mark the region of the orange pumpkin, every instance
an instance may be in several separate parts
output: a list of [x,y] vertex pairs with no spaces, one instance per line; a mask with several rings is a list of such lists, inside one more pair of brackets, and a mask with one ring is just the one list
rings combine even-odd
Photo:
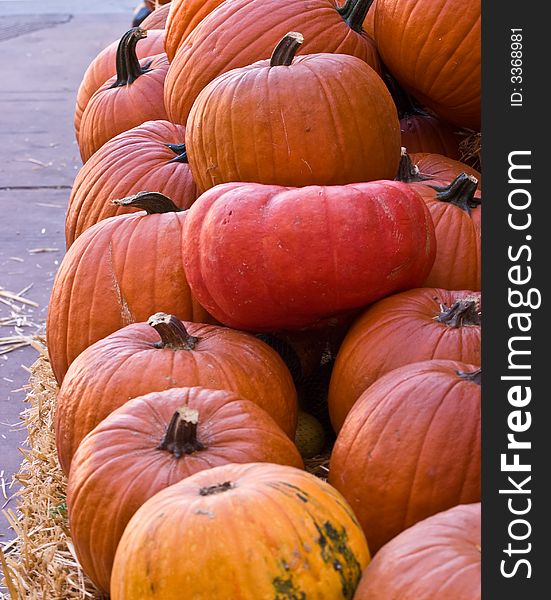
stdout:
[[[74,124],[76,137],[78,142],[82,115],[90,99],[98,89],[115,75],[117,71],[116,60],[117,50],[121,41],[116,40],[99,53],[86,70],[78,90],[74,118]],[[148,31],[147,36],[135,47],[137,59],[142,59],[162,53],[164,46],[164,31],[159,29]]]
[[426,519],[408,529],[389,542],[380,550],[364,572],[353,600],[481,600],[481,503],[457,506]]
[[80,563],[87,574],[101,591],[108,592],[112,565],[117,546],[127,524],[137,509],[158,492],[202,470],[232,463],[262,462],[284,464],[302,468],[303,464],[297,448],[266,412],[250,401],[244,400],[232,392],[195,387],[174,389],[151,393],[128,402],[105,419],[83,439],[73,459],[68,482],[67,501],[72,540]]
[[79,171],[72,188],[65,224],[66,245],[68,249],[78,236],[94,224],[109,217],[139,210],[124,205],[113,204],[112,200],[120,199],[145,190],[154,190],[170,197],[179,208],[187,209],[199,195],[189,167],[185,150],[185,127],[164,121],[150,121],[120,134],[102,146]]
[[447,122],[478,131],[480,127],[481,27],[481,9],[479,0],[377,0],[374,17],[374,33],[378,49],[385,64],[398,81],[422,103]]
[[401,366],[430,359],[450,359],[480,365],[481,359],[480,294],[468,291],[452,291],[430,288],[422,288],[401,293],[381,300],[367,309],[349,331],[340,348],[332,374],[328,399],[331,421],[335,431],[339,431],[357,399],[380,377]]
[[329,480],[349,502],[364,530],[371,550],[375,552],[403,530],[430,516],[459,504],[480,502],[480,368],[460,362],[439,360],[432,360],[412,364],[393,370],[378,380],[364,392],[350,412],[338,436],[331,456]]
[[[335,53],[353,56],[369,64],[377,71],[380,67],[379,59],[372,40],[362,29],[363,20],[372,0],[349,0],[340,8],[331,0],[234,0],[223,3],[200,22],[186,38],[171,63],[165,86],[165,105],[171,122],[186,124],[192,106],[201,91],[218,76],[233,69],[244,67],[260,60],[269,59],[277,43],[290,31],[301,32],[305,41],[300,50],[300,54]],[[294,102],[296,111],[302,105],[306,115],[310,115],[323,95],[318,97],[314,104],[310,104],[303,98],[300,103]],[[344,85],[347,92],[354,91],[354,86]],[[254,135],[268,124],[260,123]],[[320,149],[320,153],[325,152],[327,148]]]
[[170,4],[170,10],[166,26],[165,50],[170,62],[172,62],[178,50],[188,36],[200,22],[221,4],[225,0],[173,0]]
[[99,341],[83,352],[72,364],[61,386],[57,401],[56,424],[56,440],[60,464],[67,474],[74,454],[81,440],[106,417],[129,400],[144,394],[179,387],[199,386],[232,391],[266,410],[289,437],[293,439],[297,421],[297,405],[296,392],[289,372],[276,352],[259,340],[247,334],[220,327],[179,321],[175,317],[159,313],[150,318],[149,322],[130,325]]
[[[158,493],[138,510],[126,528],[116,553],[111,583],[111,600],[181,600],[183,591],[190,598],[257,600],[267,598],[319,598],[352,600],[362,570],[369,561],[369,552],[363,535],[350,509],[339,494],[326,483],[306,472],[286,466],[253,463],[245,465],[228,465],[200,472]],[[236,549],[242,549],[247,558],[236,565]]]
[[49,304],[47,323],[47,338],[50,361],[57,380],[61,383],[69,365],[88,346],[128,324],[145,320],[156,311],[167,310],[182,319],[198,322],[212,322],[211,318],[192,295],[185,276],[182,255],[173,251],[182,244],[182,226],[187,213],[178,208],[168,198],[157,193],[145,193],[116,202],[126,207],[142,209],[137,213],[120,215],[101,221],[84,232],[69,249],[62,262],[55,278]]
[[343,55],[319,54],[293,58],[302,41],[301,34],[291,33],[284,37],[277,46],[270,61],[263,61],[221,75],[201,92],[191,110],[187,124],[187,147],[190,164],[199,189],[204,191],[218,184],[239,181],[291,186],[334,185],[393,178],[400,160],[400,139],[398,118],[392,99],[380,77],[364,62],[357,58]]
[[168,60],[163,53],[139,61],[135,50],[137,42],[147,36],[147,31],[139,28],[133,28],[122,37],[117,50],[117,75],[106,81],[90,98],[82,115],[78,140],[82,159],[85,163],[101,146],[118,134],[151,120],[162,120],[167,118],[163,100],[164,82],[168,68]]
[[482,177],[479,171],[464,163],[439,154],[429,153],[416,153],[409,155],[406,148],[402,148],[402,154],[396,179],[406,183],[424,182],[430,185],[446,185],[452,182],[456,177],[462,173],[474,176],[478,181],[478,189],[482,190]]

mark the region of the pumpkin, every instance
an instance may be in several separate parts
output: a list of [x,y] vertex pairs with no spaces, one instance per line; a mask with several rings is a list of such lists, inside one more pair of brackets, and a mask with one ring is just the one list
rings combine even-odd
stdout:
[[165,29],[170,9],[170,2],[168,3],[160,3],[163,4],[154,10],[144,19],[140,25],[140,27],[147,30],[158,29]]
[[[190,164],[199,189],[204,191],[218,184],[240,181],[292,186],[321,185],[336,185],[380,179],[391,179],[395,175],[400,157],[400,134],[395,106],[380,77],[364,62],[352,56],[321,54],[292,58],[303,39],[299,33],[291,33],[283,38],[276,48],[271,59],[225,73],[216,79],[201,92],[191,110],[187,124],[187,147]],[[343,88],[350,90],[343,95]]]
[[331,320],[333,315],[353,310],[397,291],[421,286],[431,267],[435,249],[432,224],[429,214],[420,197],[405,184],[387,181],[340,186],[292,188],[254,184],[229,184],[218,186],[204,194],[189,209],[184,228],[182,249],[187,279],[196,298],[220,322],[239,329],[263,331],[321,326]]
[[398,367],[430,359],[451,359],[477,365],[481,364],[481,339],[480,294],[468,291],[452,291],[430,288],[422,288],[401,293],[381,300],[367,309],[349,331],[339,351],[332,374],[328,399],[331,421],[335,431],[339,431],[348,413],[361,394],[380,377]]
[[[171,122],[186,124],[192,105],[202,90],[218,76],[236,68],[244,67],[260,60],[269,59],[277,43],[290,31],[300,32],[306,41],[300,50],[302,54],[335,53],[350,55],[362,60],[377,70],[381,67],[373,42],[362,29],[362,23],[372,0],[348,0],[343,7],[338,8],[333,0],[249,0],[233,0],[223,3],[201,21],[185,39],[171,63],[165,86],[165,105]],[[317,107],[320,97],[310,106],[301,98],[300,104],[307,115],[311,115],[313,107]],[[355,87],[344,87],[350,92]],[[268,124],[262,123],[258,131]],[[248,122],[252,122],[248,114]]]
[[90,98],[82,115],[78,139],[81,157],[84,163],[104,144],[118,134],[150,120],[162,120],[167,118],[163,100],[164,82],[168,68],[168,60],[163,53],[139,61],[135,50],[137,42],[147,36],[147,31],[139,28],[133,28],[122,37],[117,50],[117,75],[106,81]]
[[296,447],[263,409],[231,392],[194,387],[173,389],[151,393],[128,402],[105,419],[82,441],[73,459],[68,482],[67,503],[72,539],[78,559],[84,570],[100,590],[108,593],[112,565],[118,543],[127,524],[138,508],[158,492],[199,471],[230,463],[264,462],[290,465],[302,469],[303,464]]
[[481,600],[481,506],[479,502],[455,507],[423,520],[400,534],[381,549],[365,570],[353,600]]
[[150,121],[118,135],[99,149],[82,168],[76,177],[71,193],[65,224],[66,243],[68,249],[78,236],[94,224],[109,217],[137,210],[127,206],[114,204],[110,201],[130,196],[144,190],[154,190],[170,197],[179,208],[188,208],[198,195],[189,167],[185,150],[185,127],[164,121]]
[[167,198],[157,193],[143,193],[136,196],[116,201],[119,205],[142,210],[137,213],[120,215],[100,222],[86,230],[70,248],[63,259],[55,278],[49,304],[47,323],[47,340],[51,365],[57,380],[61,382],[70,363],[88,346],[130,323],[143,321],[156,311],[167,310],[182,319],[198,322],[212,321],[208,314],[193,297],[187,284],[181,254],[173,251],[182,244],[182,225],[187,215]]
[[350,504],[363,528],[371,551],[375,552],[403,530],[432,515],[462,503],[480,502],[480,367],[449,360],[432,360],[412,364],[393,370],[379,379],[362,394],[350,412],[337,438],[330,460],[329,482],[339,490]]
[[173,0],[170,4],[170,10],[166,26],[165,50],[170,62],[172,62],[178,50],[186,38],[201,21],[222,3],[225,0]]
[[431,214],[434,223],[437,245],[437,251],[433,266],[425,283],[426,287],[439,287],[449,289],[462,289],[481,290],[481,194],[477,191],[478,181],[476,177],[461,172],[449,185],[438,186],[433,180],[409,183],[417,193],[423,197]]
[[[350,509],[339,494],[326,483],[310,474],[289,466],[253,463],[244,465],[227,465],[200,472],[158,493],[139,509],[128,524],[116,553],[111,582],[111,600],[181,600],[183,589],[187,598],[255,600],[281,598],[323,598],[329,600],[352,600],[363,568],[369,561],[369,552],[363,535]],[[236,561],[236,552],[240,548],[246,553]]]
[[374,34],[379,52],[385,65],[397,80],[425,106],[431,109],[441,118],[458,126],[476,130],[480,130],[481,24],[481,9],[479,0],[377,0],[374,17]]
[[71,366],[61,386],[57,401],[56,422],[56,443],[61,467],[68,474],[74,453],[82,439],[106,417],[129,400],[147,393],[164,391],[170,388],[199,386],[231,391],[265,409],[288,436],[293,439],[297,421],[297,404],[296,393],[290,374],[276,352],[259,340],[245,333],[210,325],[181,322],[173,316],[160,313],[152,316],[147,323],[132,324],[97,342],[78,356]]
[[479,171],[464,163],[439,154],[427,153],[415,153],[410,156],[404,146],[401,151],[401,156],[396,180],[408,183],[425,183],[429,185],[446,185],[452,182],[456,177],[462,173],[474,176],[478,181],[478,186],[481,191],[482,187],[482,177]]
[[[78,142],[82,115],[90,99],[94,94],[106,81],[111,79],[117,73],[116,60],[117,50],[121,41],[117,40],[99,53],[86,70],[78,90],[74,118],[74,124],[76,137]],[[140,59],[159,54],[163,52],[164,44],[164,31],[159,30],[149,30],[147,36],[135,47],[137,59]]]
[[295,436],[295,443],[302,457],[308,459],[312,458],[321,454],[325,445],[325,434],[323,426],[314,416],[303,411],[299,411],[298,416],[297,428]]

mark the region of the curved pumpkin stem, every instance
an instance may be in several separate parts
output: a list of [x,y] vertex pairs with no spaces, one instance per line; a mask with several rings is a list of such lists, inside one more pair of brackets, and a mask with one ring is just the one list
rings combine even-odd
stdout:
[[207,496],[216,494],[224,492],[233,489],[234,485],[228,481],[226,482],[206,487],[199,490],[199,494],[202,496]]
[[205,449],[205,447],[197,438],[197,428],[199,421],[199,414],[197,410],[185,406],[175,412],[167,428],[164,436],[157,448],[171,453],[177,458]]
[[188,159],[187,152],[185,144],[166,144],[167,147],[174,152],[178,156],[176,156],[168,162],[170,163],[176,162],[188,164]]
[[434,319],[452,328],[458,328],[464,326],[481,326],[481,319],[479,311],[479,302],[477,298],[471,297],[458,300],[449,308],[444,308],[442,312]]
[[478,186],[478,179],[471,175],[465,173],[461,173],[447,186],[443,187],[437,186],[430,186],[437,192],[436,199],[443,202],[448,202],[460,208],[469,214],[473,208],[481,205],[481,200],[475,197],[475,193]]
[[369,10],[374,0],[347,0],[344,5],[337,9],[339,13],[351,29],[359,33],[363,31],[363,24]]
[[480,386],[481,384],[481,368],[480,368],[475,371],[471,372],[469,372],[457,371],[457,375],[463,379],[470,381]]
[[172,200],[166,196],[158,192],[139,192],[138,194],[121,199],[113,200],[112,204],[120,206],[140,209],[145,211],[149,214],[160,214],[172,212],[182,212],[183,210],[174,204]]
[[196,345],[199,340],[199,338],[190,335],[181,321],[174,316],[163,313],[157,313],[149,318],[148,324],[155,329],[162,340],[155,346],[159,348],[166,348],[182,350],[192,350]]
[[122,37],[117,48],[116,61],[117,79],[110,87],[110,89],[131,84],[140,76],[149,71],[150,63],[142,67],[136,53],[136,48],[137,42],[147,36],[147,31],[138,27],[134,27],[125,33]]
[[270,61],[270,67],[283,66],[290,66],[300,45],[303,43],[304,39],[301,33],[295,32],[290,32],[282,38],[273,51]]
[[398,172],[394,180],[405,183],[420,182],[432,179],[431,178],[422,174],[417,166],[412,161],[405,147],[402,147],[400,160],[398,168]]
[[402,88],[393,76],[385,69],[384,76],[384,80],[397,108],[399,119],[415,115],[422,116],[428,116],[428,113],[425,111],[417,104],[412,96]]

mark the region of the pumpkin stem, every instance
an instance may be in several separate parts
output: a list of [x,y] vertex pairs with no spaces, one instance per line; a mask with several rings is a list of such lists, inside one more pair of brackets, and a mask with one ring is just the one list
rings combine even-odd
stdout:
[[363,24],[369,10],[374,0],[347,0],[344,5],[337,9],[339,13],[352,30],[361,33],[363,29]]
[[138,27],[134,27],[125,33],[120,40],[117,50],[116,59],[117,79],[110,87],[110,89],[131,84],[140,76],[149,71],[150,62],[142,67],[136,54],[136,48],[137,42],[147,36],[147,31]]
[[401,156],[398,169],[398,172],[395,178],[395,181],[399,181],[405,183],[419,182],[431,179],[431,177],[423,175],[417,166],[412,161],[405,147],[401,147]]
[[481,319],[479,311],[479,300],[475,297],[468,297],[456,301],[450,308],[442,307],[442,312],[434,319],[452,328],[458,328],[464,326],[481,326]]
[[207,496],[215,494],[224,492],[234,488],[234,485],[228,481],[223,483],[201,488],[198,493],[202,496]]
[[471,175],[465,173],[461,173],[447,186],[442,187],[438,186],[430,186],[437,192],[436,199],[440,201],[452,203],[466,212],[470,215],[471,209],[481,205],[481,199],[475,198],[475,194],[478,184],[478,179]]
[[428,113],[422,109],[419,105],[417,105],[413,97],[400,86],[394,77],[385,69],[384,76],[385,83],[393,99],[398,111],[399,119],[414,115],[428,116]]
[[185,144],[166,144],[167,147],[174,152],[177,156],[170,160],[169,163],[178,162],[188,164],[188,159],[187,152]]
[[159,214],[173,212],[182,212],[182,209],[175,205],[171,199],[161,193],[155,192],[139,192],[138,194],[121,199],[113,200],[112,203],[119,206],[134,208],[145,210],[149,214]]
[[197,428],[199,420],[199,414],[197,410],[184,406],[175,412],[167,428],[163,438],[157,448],[172,453],[177,458],[205,449],[205,447],[197,438]]
[[273,51],[270,61],[270,67],[283,66],[290,66],[298,49],[304,40],[302,34],[295,32],[290,32],[282,38]]
[[463,379],[470,381],[480,386],[481,384],[481,368],[480,368],[475,371],[471,372],[469,372],[457,371],[457,375]]
[[162,340],[155,346],[159,348],[166,348],[188,350],[192,350],[196,345],[199,340],[199,338],[190,335],[187,331],[184,325],[177,317],[163,313],[157,313],[148,318],[148,324],[155,329]]

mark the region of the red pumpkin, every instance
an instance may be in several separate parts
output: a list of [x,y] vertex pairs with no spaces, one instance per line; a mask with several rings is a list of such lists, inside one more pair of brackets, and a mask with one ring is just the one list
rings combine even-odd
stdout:
[[166,27],[165,50],[170,62],[172,62],[179,48],[187,37],[201,21],[220,5],[225,0],[173,0],[170,4],[170,11],[167,22]]
[[263,462],[289,465],[303,469],[302,459],[296,447],[264,410],[231,392],[195,387],[174,389],[151,393],[128,402],[105,419],[83,439],[73,459],[68,482],[67,501],[72,540],[80,563],[86,573],[101,591],[108,592],[113,561],[118,543],[131,517],[150,498],[160,491],[202,470],[233,463]]
[[184,229],[183,252],[187,277],[194,294],[216,319],[229,326],[252,330],[298,329],[326,323],[334,315],[358,308],[396,291],[420,286],[431,267],[435,250],[431,219],[420,197],[405,184],[387,181],[342,186],[288,188],[255,184],[228,184],[216,187],[201,196],[189,210]]
[[[90,99],[98,89],[115,75],[117,71],[116,62],[117,50],[121,41],[117,40],[99,53],[89,66],[85,73],[77,94],[77,98],[74,117],[74,124],[77,141],[78,141],[82,116],[85,109]],[[137,59],[142,59],[162,53],[164,46],[164,31],[160,30],[149,30],[147,36],[135,47]]]
[[[291,186],[320,185],[336,185],[380,179],[391,179],[396,172],[400,157],[399,123],[392,99],[379,76],[364,62],[355,57],[330,54],[321,54],[292,58],[302,42],[301,34],[291,33],[283,38],[274,51],[271,61],[263,61],[221,75],[202,91],[192,108],[187,123],[188,140],[187,147],[191,168],[200,190],[204,191],[218,184],[239,181]],[[260,124],[251,135],[251,122]],[[342,93],[343,88],[350,90],[346,95]]]
[[[160,492],[140,508],[127,526],[116,553],[111,584],[111,600],[180,600],[184,597],[213,600],[306,599],[351,599],[363,569],[369,561],[369,552],[363,535],[347,504],[331,486],[309,473],[287,466],[254,463],[245,465],[228,465],[202,471]],[[244,556],[235,556],[240,549]]]
[[165,30],[170,8],[170,3],[160,2],[161,6],[156,7],[142,22],[140,25],[141,28],[147,30],[160,29]]
[[[291,31],[300,32],[306,41],[300,50],[300,54],[331,53],[347,54],[359,58],[378,70],[380,63],[372,41],[362,29],[363,20],[372,0],[350,0],[340,9],[333,0],[275,0],[234,0],[223,3],[200,22],[186,38],[172,61],[166,81],[165,102],[169,118],[173,122],[185,124],[193,104],[200,92],[218,76],[236,68],[244,67],[260,60],[268,59],[281,38]],[[305,107],[310,116],[312,106],[302,100],[299,104]],[[264,122],[256,129],[255,134],[265,126]]]
[[385,64],[396,79],[425,106],[429,108],[446,121],[462,127],[480,130],[481,22],[480,0],[377,0],[374,18],[374,31],[377,47]]
[[80,151],[83,162],[87,161],[101,146],[118,134],[151,120],[162,120],[167,118],[163,100],[164,82],[168,68],[168,62],[166,55],[162,54],[139,60],[135,50],[137,42],[147,36],[147,31],[134,27],[123,36],[117,50],[117,75],[106,81],[93,95],[88,102],[82,116],[78,138]]
[[67,248],[87,229],[98,222],[109,217],[137,210],[126,206],[113,204],[112,200],[123,198],[147,190],[154,190],[170,197],[179,208],[188,209],[198,194],[187,160],[185,149],[185,127],[164,121],[151,121],[118,135],[99,149],[82,168],[76,177],[70,197],[65,226]]
[[457,506],[422,521],[400,534],[381,549],[365,570],[353,600],[481,600],[481,503]]
[[430,288],[422,288],[401,293],[381,300],[367,309],[349,331],[340,348],[332,374],[328,398],[331,421],[335,431],[339,431],[353,405],[366,389],[382,376],[401,366],[430,359],[448,359],[479,365],[481,361],[480,294],[468,291],[452,291]]
[[85,231],[70,248],[63,260],[55,278],[49,304],[47,324],[47,340],[50,359],[56,379],[61,382],[70,363],[88,346],[130,323],[143,321],[156,311],[167,310],[182,319],[198,322],[208,322],[212,319],[193,297],[186,280],[181,254],[173,251],[182,244],[182,225],[187,215],[167,198],[157,193],[145,194],[118,201],[125,206],[142,209],[139,213],[121,215],[104,220]]
[[351,505],[366,535],[370,549],[375,552],[405,529],[430,516],[459,504],[480,501],[480,368],[462,362],[431,360],[401,367],[385,374],[364,392],[350,412],[338,436],[331,456],[329,482],[339,490]]

